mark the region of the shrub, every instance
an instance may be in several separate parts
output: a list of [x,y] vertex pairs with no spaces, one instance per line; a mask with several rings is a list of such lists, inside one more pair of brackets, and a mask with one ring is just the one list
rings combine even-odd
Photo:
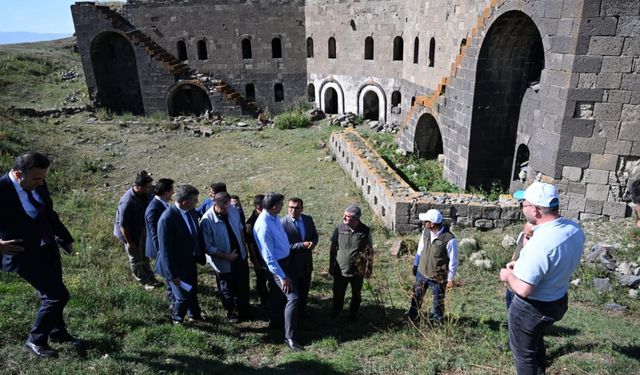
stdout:
[[275,125],[278,129],[288,129],[301,128],[308,127],[311,123],[311,119],[307,113],[301,112],[292,111],[283,113],[277,116],[274,121]]

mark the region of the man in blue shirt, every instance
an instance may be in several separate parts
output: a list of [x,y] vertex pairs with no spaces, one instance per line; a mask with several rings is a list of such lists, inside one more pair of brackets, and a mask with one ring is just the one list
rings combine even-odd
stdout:
[[500,278],[515,294],[509,309],[508,318],[509,339],[518,374],[535,374],[544,373],[546,352],[543,340],[545,329],[557,321],[561,320],[568,308],[567,292],[570,279],[580,261],[585,240],[585,236],[579,225],[560,216],[558,191],[555,186],[535,181],[530,187],[525,190],[522,209],[527,221],[533,225],[534,234],[524,247],[518,260],[510,262],[500,272]]
[[[303,351],[304,349],[296,340],[296,333],[298,317],[298,287],[293,280],[299,274],[290,256],[290,246],[286,233],[278,215],[282,209],[285,197],[279,193],[271,192],[266,194],[263,200],[263,210],[256,221],[253,231],[259,251],[270,272],[270,311],[272,318],[276,318],[275,313],[282,311],[282,306],[286,299],[284,310],[285,344],[294,351]],[[276,326],[280,322],[271,320],[270,326]]]

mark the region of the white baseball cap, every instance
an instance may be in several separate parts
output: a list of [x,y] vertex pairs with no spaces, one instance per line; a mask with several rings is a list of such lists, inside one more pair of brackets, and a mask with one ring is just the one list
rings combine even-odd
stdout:
[[419,220],[424,221],[428,221],[435,224],[440,224],[442,221],[442,215],[439,210],[434,209],[430,209],[425,213],[420,213],[419,216]]
[[543,207],[559,207],[559,199],[558,192],[557,188],[553,185],[536,181],[531,184],[524,192],[524,199],[529,202],[536,206]]

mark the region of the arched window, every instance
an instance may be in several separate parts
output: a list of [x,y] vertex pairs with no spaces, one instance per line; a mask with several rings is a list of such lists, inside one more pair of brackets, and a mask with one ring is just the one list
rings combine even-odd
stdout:
[[274,92],[275,102],[283,102],[284,100],[284,92],[283,85],[280,83],[276,83],[274,86]]
[[330,37],[328,41],[328,58],[331,59],[335,59],[336,57],[336,42],[335,38],[331,37]]
[[462,51],[464,47],[465,47],[467,43],[467,39],[465,38],[463,38],[460,43],[460,49],[459,53],[462,54]]
[[436,43],[435,38],[432,37],[430,41],[429,49],[428,66],[430,67],[434,67],[435,61],[435,55]]
[[255,88],[254,84],[247,84],[245,87],[245,97],[247,102],[254,102],[256,101],[255,92]]
[[419,39],[417,36],[414,41],[414,49],[413,62],[414,64],[418,64],[419,60]]
[[306,44],[307,58],[313,58],[314,56],[314,50],[313,39],[310,37],[308,37],[306,41]]
[[391,98],[391,105],[392,107],[396,107],[400,105],[401,101],[401,93],[398,91],[393,91]]
[[315,102],[315,87],[313,83],[309,83],[307,89],[307,94],[309,103],[310,102]]
[[393,47],[393,60],[396,61],[402,61],[403,59],[403,41],[402,37],[399,36],[394,38]]
[[373,38],[369,36],[365,39],[364,52],[364,59],[367,60],[374,60],[374,42]]
[[415,104],[416,98],[415,96],[411,98],[411,106],[412,108]]
[[282,53],[281,42],[280,38],[277,37],[272,39],[272,44],[271,42],[272,48],[272,58],[282,58]]
[[246,38],[242,40],[242,58],[245,59],[252,59],[252,52],[251,43],[250,39]]
[[199,40],[197,43],[197,47],[198,59],[201,60],[207,60],[208,58],[206,43],[204,40]]
[[180,61],[184,61],[188,60],[187,53],[186,45],[184,41],[178,41],[177,44],[177,50],[178,58]]

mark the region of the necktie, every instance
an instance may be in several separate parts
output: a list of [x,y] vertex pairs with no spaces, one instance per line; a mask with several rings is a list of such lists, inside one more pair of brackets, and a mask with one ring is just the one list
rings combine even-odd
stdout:
[[199,246],[198,235],[194,220],[192,216],[189,212],[186,212],[187,219],[194,242],[194,253],[196,256],[199,255]]
[[29,201],[34,207],[36,209],[38,218],[43,212],[45,208],[43,204],[36,200],[31,190],[25,190],[26,193]]
[[33,205],[37,212],[37,215],[35,219],[38,224],[41,233],[42,239],[46,244],[52,245],[56,244],[55,237],[53,231],[49,222],[44,214],[45,208],[44,204],[36,200],[34,196],[32,191],[28,190],[24,190],[26,191],[29,202]]
[[303,240],[302,236],[302,232],[299,224],[299,220],[297,219],[295,219],[294,222],[296,228],[299,235],[302,240]]

